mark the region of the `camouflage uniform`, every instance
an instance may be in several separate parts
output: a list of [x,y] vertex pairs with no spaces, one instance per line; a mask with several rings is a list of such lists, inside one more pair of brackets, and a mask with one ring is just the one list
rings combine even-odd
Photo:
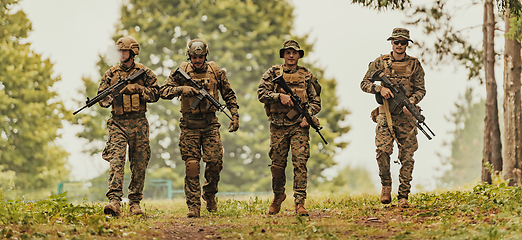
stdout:
[[[203,187],[203,197],[207,202],[207,209],[209,209],[208,200],[213,199],[218,191],[218,183],[220,179],[220,173],[223,167],[223,148],[221,140],[219,128],[221,126],[215,113],[217,109],[213,107],[206,108],[208,103],[206,99],[201,102],[196,109],[192,110],[189,106],[195,98],[182,96],[179,86],[191,86],[190,82],[185,80],[178,75],[171,74],[165,82],[160,91],[161,98],[166,99],[171,99],[181,96],[181,109],[182,115],[179,126],[181,130],[179,146],[182,158],[186,165],[185,190],[186,202],[190,211],[197,211],[197,217],[199,215],[201,191],[199,175],[200,163],[201,158],[206,164],[204,175],[206,181]],[[238,107],[236,96],[230,85],[225,71],[218,69],[214,62],[205,62],[203,69],[197,69],[190,63],[184,62],[181,67],[193,79],[201,83],[209,93],[219,100],[217,93],[219,91],[227,106],[233,116],[238,117]]]
[[[313,75],[309,70],[304,67],[298,65],[296,69],[290,69],[283,65],[274,65],[266,71],[263,75],[257,90],[259,101],[265,104],[265,109],[270,121],[270,135],[271,133],[269,156],[272,160],[271,164],[272,178],[272,188],[276,199],[284,194],[286,180],[285,171],[287,164],[287,159],[290,148],[292,149],[292,162],[294,170],[294,182],[293,187],[295,204],[304,204],[306,198],[307,178],[307,170],[306,163],[310,156],[309,137],[309,127],[304,128],[300,126],[303,116],[299,115],[291,119],[286,116],[291,109],[282,105],[279,97],[282,90],[275,84],[270,81],[283,73],[284,74],[298,74],[303,81],[300,81],[302,91],[295,91],[305,96],[302,100],[309,103],[311,116],[317,114],[321,108],[320,99],[312,83]],[[288,77],[284,77],[288,83]],[[292,83],[288,84],[292,87]]]
[[156,75],[148,68],[138,63],[134,63],[131,68],[126,68],[122,65],[111,67],[104,75],[99,86],[98,93],[116,83],[120,78],[124,79],[141,69],[146,69],[146,74],[137,80],[137,84],[141,86],[140,91],[130,95],[122,94],[123,106],[116,101],[109,103],[100,100],[101,107],[108,107],[112,105],[112,117],[108,119],[107,124],[109,137],[102,155],[103,159],[110,162],[109,178],[108,181],[109,189],[106,195],[108,199],[120,201],[123,196],[123,186],[125,158],[127,147],[129,145],[129,160],[131,172],[131,181],[129,185],[129,192],[128,197],[130,202],[140,202],[143,198],[143,192],[146,170],[151,154],[149,143],[149,124],[145,116],[146,108],[146,103],[158,102],[159,96],[159,87],[157,83]]
[[[390,169],[390,156],[393,151],[393,142],[397,140],[399,151],[399,158],[401,165],[399,178],[400,182],[398,193],[398,199],[407,199],[410,192],[414,161],[413,156],[418,147],[417,138],[417,130],[415,126],[416,119],[409,113],[402,112],[404,106],[398,106],[394,112],[390,112],[393,129],[393,134],[389,128],[383,104],[372,112],[372,118],[377,123],[375,140],[377,156],[376,157],[379,168],[379,174],[382,186],[387,186],[391,187],[392,183]],[[407,55],[399,61],[394,59],[392,53],[380,57],[371,62],[367,71],[361,83],[361,88],[364,92],[376,94],[380,97],[381,86],[374,84],[372,77],[376,70],[381,69],[391,81],[395,83],[400,80],[408,89],[407,96],[413,104],[418,104],[426,94],[424,78],[425,73],[418,59]]]

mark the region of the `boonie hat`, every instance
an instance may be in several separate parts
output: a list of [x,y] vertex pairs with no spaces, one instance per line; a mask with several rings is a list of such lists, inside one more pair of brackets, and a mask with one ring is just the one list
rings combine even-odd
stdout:
[[284,42],[283,46],[284,47],[280,49],[280,58],[283,58],[284,54],[284,50],[292,48],[290,49],[293,49],[300,53],[300,57],[301,59],[304,55],[304,50],[300,49],[300,47],[297,41],[293,40],[288,40]]
[[394,28],[392,32],[392,35],[386,40],[393,40],[397,38],[402,37],[408,40],[409,41],[413,42],[414,41],[410,39],[409,30],[404,28]]

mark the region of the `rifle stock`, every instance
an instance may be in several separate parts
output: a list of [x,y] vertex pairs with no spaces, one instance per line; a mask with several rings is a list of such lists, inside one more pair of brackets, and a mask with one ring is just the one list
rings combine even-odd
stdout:
[[[196,109],[202,100],[206,98],[209,102],[211,104],[219,111],[223,113],[231,120],[233,120],[231,116],[226,113],[225,110],[226,107],[223,105],[209,93],[208,92],[203,86],[191,78],[184,70],[179,67],[174,71],[173,75],[180,74],[185,80],[190,81],[190,82],[193,86],[199,93],[199,94],[195,96],[196,98],[190,105],[191,109]],[[209,104],[206,109],[210,108]]]
[[120,94],[119,92],[126,86],[131,82],[133,81],[145,73],[145,69],[141,69],[136,72],[127,78],[125,79],[121,79],[115,84],[105,89],[90,100],[87,96],[86,105],[74,112],[73,115],[75,115],[84,109],[93,105],[104,99],[104,98],[110,94],[112,94],[115,98],[116,99]]
[[328,143],[323,136],[320,131],[323,127],[318,126],[312,119],[312,116],[310,116],[306,103],[303,103],[299,96],[293,92],[286,82],[283,77],[283,75],[280,75],[272,80],[272,82],[278,84],[285,92],[291,96],[291,99],[294,105],[294,110],[295,110],[299,113],[303,114],[309,124],[318,134],[326,145],[328,144]]
[[426,127],[426,128],[434,137],[435,135],[425,122],[425,117],[418,111],[417,107],[412,104],[406,96],[407,90],[401,81],[397,84],[393,84],[390,80],[384,73],[383,71],[379,69],[372,76],[373,79],[380,80],[389,87],[392,92],[394,96],[390,105],[390,111],[394,111],[398,107],[402,106],[406,106],[409,112],[415,117],[417,121],[415,124],[420,131],[423,132],[426,137],[430,140],[433,138],[426,132],[422,126]]

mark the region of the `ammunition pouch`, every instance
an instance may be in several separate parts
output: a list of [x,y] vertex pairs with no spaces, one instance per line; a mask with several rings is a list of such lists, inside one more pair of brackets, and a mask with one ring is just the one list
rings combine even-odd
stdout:
[[210,124],[212,120],[215,116],[215,112],[211,112],[207,113],[193,114],[188,113],[184,113],[183,116],[183,121],[186,125],[186,127],[193,130],[206,128]]

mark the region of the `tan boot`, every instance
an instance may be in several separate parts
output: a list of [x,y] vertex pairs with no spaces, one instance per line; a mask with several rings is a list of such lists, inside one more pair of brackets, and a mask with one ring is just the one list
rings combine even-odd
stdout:
[[215,197],[215,195],[203,195],[203,199],[207,202],[206,205],[206,207],[209,212],[213,212],[217,211],[217,203]]
[[131,202],[130,205],[130,210],[129,208],[130,213],[132,213],[134,215],[143,215],[144,213],[144,212],[141,208],[139,204],[139,202]]
[[296,209],[296,213],[299,215],[303,216],[307,216],[309,215],[307,210],[305,209],[304,204],[300,203],[301,204],[296,204],[295,209]]
[[386,204],[392,203],[391,202],[391,191],[392,187],[390,186],[382,186],[382,190],[381,192],[380,199],[381,203]]
[[270,215],[274,215],[278,213],[280,213],[279,212],[281,208],[282,203],[286,198],[286,194],[282,193],[284,194],[275,196],[269,208],[269,213]]
[[200,209],[196,208],[190,208],[188,213],[187,216],[187,217],[192,218],[199,218],[200,216]]
[[111,215],[115,217],[119,217],[121,214],[121,205],[119,200],[113,199],[104,207],[104,214],[109,215]]
[[408,204],[408,200],[406,198],[402,198],[398,200],[398,206],[401,208],[408,208],[411,206]]

